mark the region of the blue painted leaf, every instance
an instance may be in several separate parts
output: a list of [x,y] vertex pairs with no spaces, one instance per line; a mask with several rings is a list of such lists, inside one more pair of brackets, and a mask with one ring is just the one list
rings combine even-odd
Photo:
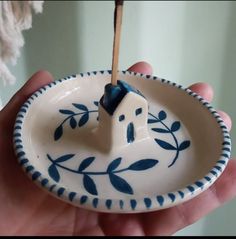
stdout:
[[84,173],[83,182],[84,187],[90,194],[94,195],[98,195],[97,191],[96,186],[92,178],[85,174]]
[[65,110],[61,109],[63,110],[59,110],[60,113],[70,115],[75,114],[73,111],[69,110]]
[[64,162],[72,158],[72,156],[73,158],[75,154],[66,154],[68,155],[64,155],[60,157],[55,160],[56,163],[63,162]]
[[61,137],[63,133],[63,128],[61,124],[59,127],[57,127],[54,133],[54,139],[55,141],[61,138]]
[[70,125],[72,129],[75,129],[77,125],[77,123],[74,117],[71,117],[70,120]]
[[99,104],[99,102],[98,101],[94,101],[94,103],[97,107]]
[[158,115],[158,117],[161,121],[162,120],[166,119],[167,115],[166,115],[165,111],[160,111]]
[[166,130],[167,129],[157,128],[152,128],[153,131],[160,133],[170,133],[170,131]]
[[159,139],[155,139],[156,143],[161,147],[167,150],[177,150],[176,147],[175,147],[167,142]]
[[59,182],[60,178],[59,172],[58,171],[55,165],[53,164],[48,168],[48,172],[50,176],[54,181]]
[[109,174],[110,181],[113,187],[117,190],[123,193],[129,194],[133,194],[133,190],[129,184],[122,178],[116,175],[111,173],[112,174]]
[[80,118],[79,123],[79,127],[81,127],[85,124],[86,124],[89,119],[89,115],[90,114],[86,113]]
[[120,165],[122,158],[118,158],[114,160],[109,164],[109,165],[107,169],[107,172],[112,172],[113,171]]
[[89,157],[85,159],[81,162],[81,163],[79,167],[78,171],[81,172],[87,168],[95,159],[95,157]]
[[189,147],[190,145],[190,141],[185,141],[181,143],[179,147],[179,150],[183,150]]
[[146,170],[155,166],[159,161],[154,159],[143,159],[141,160],[140,160],[132,164],[128,167],[129,170],[133,170],[138,171]]
[[179,130],[180,126],[180,122],[177,121],[173,123],[171,127],[171,131],[174,132],[178,130]]
[[148,124],[160,122],[159,120],[155,119],[148,119]]
[[72,105],[79,109],[83,111],[88,111],[88,109],[85,105],[81,104],[72,103],[74,104]]

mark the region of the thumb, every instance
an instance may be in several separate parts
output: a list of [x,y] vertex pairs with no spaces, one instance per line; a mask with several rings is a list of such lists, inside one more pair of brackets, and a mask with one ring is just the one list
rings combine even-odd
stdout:
[[49,84],[53,79],[52,75],[49,72],[45,71],[37,71],[26,83],[11,99],[8,103],[0,112],[0,120],[8,130],[10,126],[10,128],[13,129],[14,122],[17,114],[24,102],[37,90],[43,86]]

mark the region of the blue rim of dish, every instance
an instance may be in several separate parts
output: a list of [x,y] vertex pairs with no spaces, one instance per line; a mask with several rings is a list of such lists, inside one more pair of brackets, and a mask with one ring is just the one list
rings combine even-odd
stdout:
[[14,128],[13,139],[14,149],[19,163],[30,179],[40,186],[45,189],[58,198],[80,207],[99,211],[108,212],[132,213],[158,210],[174,206],[190,199],[196,196],[211,186],[224,170],[230,158],[231,150],[231,141],[229,133],[226,126],[220,116],[212,106],[200,96],[189,89],[178,84],[155,76],[128,71],[121,71],[120,74],[140,77],[144,79],[153,80],[157,80],[164,84],[167,84],[185,92],[192,97],[199,101],[213,115],[221,130],[222,134],[222,145],[220,157],[213,168],[204,177],[189,185],[179,190],[160,195],[152,196],[147,196],[142,198],[122,199],[101,198],[90,195],[81,195],[66,188],[60,186],[60,184],[54,183],[51,179],[44,176],[31,164],[24,150],[23,142],[21,137],[22,133],[22,126],[24,119],[31,104],[41,95],[49,89],[67,80],[78,80],[78,78],[88,77],[100,75],[110,75],[112,70],[105,70],[103,71],[95,71],[73,75],[57,80],[47,85],[42,87],[29,97],[27,101],[22,106],[17,115]]

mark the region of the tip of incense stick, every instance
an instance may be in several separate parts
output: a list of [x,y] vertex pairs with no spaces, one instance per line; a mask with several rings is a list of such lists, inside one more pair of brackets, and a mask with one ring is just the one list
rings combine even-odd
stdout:
[[123,5],[124,1],[120,0],[115,0],[115,4],[116,6],[121,5]]

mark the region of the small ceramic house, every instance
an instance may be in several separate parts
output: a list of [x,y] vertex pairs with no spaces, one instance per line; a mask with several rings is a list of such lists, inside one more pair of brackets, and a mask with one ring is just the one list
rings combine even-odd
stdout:
[[105,86],[105,92],[100,101],[99,108],[99,125],[96,132],[99,137],[101,143],[106,149],[110,150],[114,147],[119,147],[134,143],[149,137],[147,124],[148,110],[148,105],[147,101],[143,95],[139,91],[123,81],[118,81],[116,86],[109,84]]

